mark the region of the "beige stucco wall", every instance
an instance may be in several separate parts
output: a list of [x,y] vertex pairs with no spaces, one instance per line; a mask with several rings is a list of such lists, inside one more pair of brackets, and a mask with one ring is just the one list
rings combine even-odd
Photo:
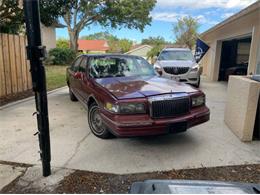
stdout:
[[[252,80],[248,78],[241,76],[230,76],[228,86],[227,95],[227,99],[224,118],[225,122],[228,126],[239,139],[243,141],[252,141],[255,121],[257,107],[260,90],[260,83]],[[243,93],[240,92],[243,91]]]
[[55,27],[47,27],[43,25],[41,25],[41,29],[42,41],[43,45],[46,46],[46,50],[49,51],[51,49],[56,47],[56,36]]
[[201,64],[203,67],[203,74],[207,76],[209,80],[216,81],[218,78],[219,68],[221,53],[222,41],[229,40],[236,38],[240,38],[252,35],[252,42],[250,52],[249,64],[248,69],[248,73],[256,73],[257,56],[260,45],[259,46],[260,38],[260,2],[259,4],[259,8],[254,10],[243,16],[239,17],[232,21],[217,28],[203,34],[201,38],[210,45],[210,49],[201,62]]

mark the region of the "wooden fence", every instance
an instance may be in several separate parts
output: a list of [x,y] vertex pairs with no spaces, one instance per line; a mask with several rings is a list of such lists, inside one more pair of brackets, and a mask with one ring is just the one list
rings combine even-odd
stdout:
[[26,51],[25,46],[26,48],[27,41],[25,36],[21,36],[8,34],[0,34],[0,97],[2,97],[26,91],[32,88],[31,76],[29,70],[29,63],[26,56]]

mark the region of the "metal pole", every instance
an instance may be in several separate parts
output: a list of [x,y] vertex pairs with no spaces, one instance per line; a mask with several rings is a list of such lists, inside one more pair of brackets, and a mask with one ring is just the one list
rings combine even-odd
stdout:
[[46,47],[42,46],[40,25],[39,2],[38,0],[24,0],[23,4],[25,15],[26,26],[26,30],[28,41],[27,52],[27,56],[30,61],[30,69],[32,78],[33,90],[35,92],[36,112],[37,116],[38,132],[34,135],[38,134],[40,151],[40,155],[42,162],[43,177],[48,177],[51,173],[51,168],[50,163],[51,159],[50,144],[49,128],[48,111],[47,97],[46,86],[46,82],[45,69],[42,62],[45,56],[45,48]]

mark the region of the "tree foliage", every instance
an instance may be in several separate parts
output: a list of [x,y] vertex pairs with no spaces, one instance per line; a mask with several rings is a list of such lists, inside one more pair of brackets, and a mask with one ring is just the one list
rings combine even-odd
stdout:
[[118,40],[120,41],[118,42],[121,53],[125,53],[128,52],[131,48],[133,44],[134,43],[130,40],[126,39],[120,39],[122,40]]
[[40,11],[41,21],[45,26],[49,26],[57,22],[59,17],[65,14],[65,10],[61,8],[65,5],[64,4],[69,0],[39,0],[40,4]]
[[[18,33],[24,30],[24,14],[22,2],[21,0],[0,0],[0,32],[17,34]],[[61,8],[67,0],[39,0],[40,4],[40,9],[41,21],[44,25],[49,26],[56,22],[57,22],[58,18],[59,17],[64,14],[64,9],[61,9]]]
[[63,38],[59,38],[56,42],[56,47],[59,48],[69,48],[69,40]]
[[166,41],[163,37],[159,36],[155,37],[150,37],[143,39],[142,38],[141,44],[145,44],[154,46],[159,45],[161,45],[170,44],[170,43]]
[[49,53],[48,51],[48,56],[46,61],[45,62],[46,64],[51,65],[67,65],[71,63],[76,57],[76,52],[68,48],[52,48],[54,49],[50,49]]
[[[150,24],[151,20],[150,12],[153,8],[155,6],[156,0],[50,0],[40,0],[40,11],[42,23],[48,26],[56,22],[60,16],[62,16],[67,26],[70,39],[70,46],[73,50],[77,51],[77,43],[79,35],[83,28],[88,27],[92,24],[98,24],[102,26],[115,28],[122,27],[143,31],[144,27]],[[24,23],[22,5],[19,5],[20,0],[0,0],[0,30],[7,32],[18,33],[18,31]]]
[[70,39],[70,45],[72,49],[77,50],[77,42],[79,35],[83,28],[90,26],[92,24],[99,24],[102,26],[115,28],[122,27],[138,29],[142,31],[147,24],[150,24],[152,18],[149,13],[153,8],[155,6],[156,0],[98,0],[72,0],[67,2],[64,6],[65,10],[65,14],[63,18],[67,26]]
[[179,18],[177,24],[173,26],[173,31],[176,37],[176,43],[181,45],[185,45],[191,49],[194,47],[198,35],[198,31],[199,25],[198,20],[191,17],[192,16],[188,16],[180,19]]
[[115,36],[113,35],[108,32],[97,32],[99,33],[89,34],[91,35],[82,36],[81,39],[90,40],[103,40],[112,41],[112,40],[116,41],[120,40]]
[[152,59],[153,62],[154,57],[158,56],[163,48],[164,46],[161,44],[156,44],[158,45],[154,45],[154,46],[147,54],[148,59]]
[[19,1],[17,0],[0,0],[0,32],[5,33],[18,33],[23,23],[23,12],[22,8],[19,7]]

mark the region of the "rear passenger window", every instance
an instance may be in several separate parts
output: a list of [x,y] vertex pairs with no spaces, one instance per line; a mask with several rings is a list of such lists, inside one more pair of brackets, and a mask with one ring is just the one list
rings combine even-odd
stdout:
[[71,70],[75,72],[79,71],[79,67],[81,60],[82,62],[82,57],[80,57],[77,59],[76,60],[73,64],[72,63]]

